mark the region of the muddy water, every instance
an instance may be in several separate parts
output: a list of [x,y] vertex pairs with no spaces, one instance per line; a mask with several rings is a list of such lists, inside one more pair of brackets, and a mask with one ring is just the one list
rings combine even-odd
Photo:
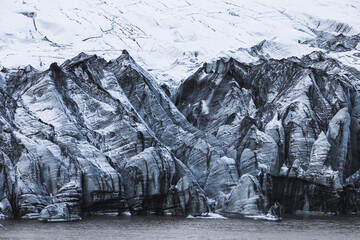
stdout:
[[291,216],[280,222],[273,222],[261,220],[243,219],[189,219],[182,217],[148,216],[125,216],[109,217],[85,217],[83,221],[68,223],[42,223],[32,220],[0,220],[4,228],[0,228],[0,239],[151,239],[266,239],[339,239],[343,240],[348,239],[360,239],[360,216],[329,216],[325,217],[313,216]]

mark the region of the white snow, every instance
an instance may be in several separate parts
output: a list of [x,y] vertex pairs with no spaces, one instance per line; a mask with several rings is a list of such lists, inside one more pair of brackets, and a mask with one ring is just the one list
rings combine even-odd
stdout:
[[209,109],[206,101],[203,100],[201,101],[202,111],[203,114],[208,114],[209,113]]
[[217,213],[203,213],[202,215],[198,216],[188,215],[187,218],[190,219],[228,219],[228,218],[221,215]]
[[246,218],[250,218],[256,220],[264,220],[273,221],[277,221],[282,220],[278,218],[267,214],[268,215],[245,215]]
[[[254,61],[253,57],[243,51],[265,39],[263,54],[276,58],[288,57],[293,55],[300,56],[315,50],[297,42],[316,37],[312,29],[333,33],[356,34],[360,32],[360,21],[358,21],[360,2],[356,0],[325,0],[317,1],[309,0],[297,1],[279,0],[265,1],[231,0],[223,1],[211,0],[140,0],[136,1],[124,0],[64,0],[60,1],[50,0],[1,0],[0,17],[0,64],[6,67],[14,68],[30,64],[39,69],[47,69],[52,62],[61,62],[82,52],[99,55],[109,60],[118,57],[123,49],[127,49],[137,62],[159,80],[171,83],[180,81],[189,75],[205,61],[209,62],[220,57],[232,56],[243,61]],[[343,27],[337,29],[339,23],[344,23]],[[33,17],[25,13],[35,13]],[[347,62],[352,59],[343,57]]]
[[126,211],[121,213],[120,214],[120,215],[125,216],[132,216],[130,212],[131,211]]

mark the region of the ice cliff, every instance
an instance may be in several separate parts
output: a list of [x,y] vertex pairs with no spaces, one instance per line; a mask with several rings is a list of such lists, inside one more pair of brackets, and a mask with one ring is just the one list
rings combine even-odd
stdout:
[[[318,51],[300,58],[294,57],[279,60],[262,58],[256,63],[243,63],[231,58],[224,58],[205,64],[186,80],[175,90],[159,85],[155,79],[138,65],[127,52],[123,52],[117,59],[107,61],[100,57],[83,53],[59,65],[55,62],[44,72],[29,66],[17,71],[2,68],[0,79],[0,218],[17,217],[50,221],[64,221],[79,220],[83,214],[113,214],[129,211],[133,214],[198,215],[211,211],[223,214],[260,215],[278,211],[280,202],[284,212],[350,213],[360,211],[360,116],[359,72]],[[326,48],[334,44],[320,41],[311,43]],[[344,44],[344,52],[352,45]],[[340,35],[335,42],[344,40]],[[260,51],[262,46],[253,49]]]

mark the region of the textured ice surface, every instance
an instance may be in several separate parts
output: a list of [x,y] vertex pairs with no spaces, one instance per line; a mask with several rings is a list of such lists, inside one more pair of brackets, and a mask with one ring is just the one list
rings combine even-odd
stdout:
[[[77,221],[84,212],[96,215],[139,214],[189,215],[209,218],[219,216],[203,213],[250,215],[268,219],[281,219],[281,203],[285,212],[324,213],[344,213],[357,212],[360,205],[360,153],[359,40],[358,3],[349,0],[341,3],[334,1],[291,3],[279,0],[270,3],[237,1],[166,1],[63,1],[10,1],[0,11],[0,64],[9,67],[17,67],[30,63],[40,70],[27,65],[18,69],[0,68],[0,218],[18,217],[48,221]],[[157,81],[180,85],[176,90]],[[74,51],[82,52],[70,60]],[[125,48],[130,51],[138,63],[128,53]]]
[[[139,64],[160,80],[169,82],[182,80],[203,63],[225,56],[231,56],[246,62],[256,61],[258,57],[254,55],[255,51],[263,57],[281,58],[293,56],[300,56],[313,50],[308,45],[298,43],[316,38],[322,32],[334,34],[360,34],[360,24],[358,20],[359,2],[355,0],[293,1],[280,0],[264,1],[239,1],[231,0],[227,1],[157,0],[126,1],[108,0],[83,0],[71,1],[40,0],[32,1],[10,0],[3,2],[0,11],[0,64],[7,67],[16,67],[30,64],[36,68],[47,69],[52,62],[61,62],[79,52],[95,53],[109,60],[118,56],[126,48]],[[345,62],[359,66],[359,61],[349,53],[340,53],[339,57]],[[262,49],[255,49],[251,54],[243,48],[249,48],[263,41]]]

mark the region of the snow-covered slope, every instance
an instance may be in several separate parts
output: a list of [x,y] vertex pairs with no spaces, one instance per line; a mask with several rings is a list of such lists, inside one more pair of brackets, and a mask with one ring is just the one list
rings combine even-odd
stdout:
[[[172,82],[170,78],[178,82],[188,76],[205,61],[209,61],[224,56],[232,56],[239,60],[248,62],[258,60],[243,50],[257,44],[266,39],[264,54],[274,58],[280,58],[292,56],[300,56],[315,49],[300,43],[313,39],[323,32],[337,34],[342,33],[351,35],[360,33],[360,24],[359,17],[360,2],[356,0],[323,0],[319,1],[307,0],[299,1],[277,0],[267,1],[229,0],[225,1],[189,0],[143,0],[135,1],[125,0],[121,1],[115,0],[0,0],[0,64],[6,67],[15,67],[30,64],[39,69],[47,69],[52,62],[62,62],[80,52],[95,53],[109,60],[120,55],[123,49],[127,49],[139,64],[161,81]],[[359,66],[358,61],[345,53],[340,56],[348,64]]]

